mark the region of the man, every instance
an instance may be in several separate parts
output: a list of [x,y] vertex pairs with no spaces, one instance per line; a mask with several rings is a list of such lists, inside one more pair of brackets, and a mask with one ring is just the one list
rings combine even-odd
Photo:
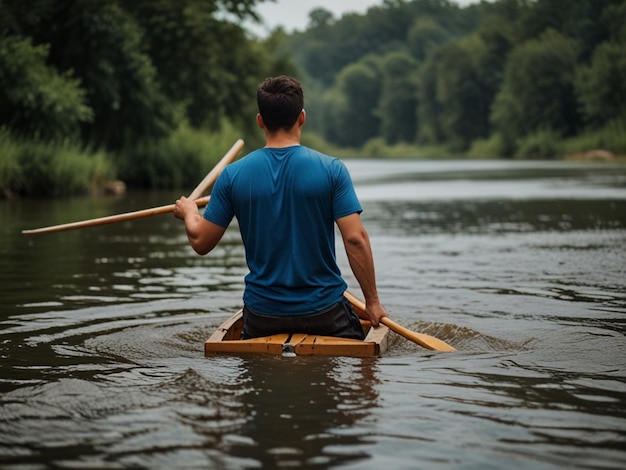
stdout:
[[193,201],[182,196],[175,204],[174,216],[184,221],[189,241],[196,252],[203,255],[211,251],[221,239],[233,217],[237,217],[250,273],[245,278],[243,339],[282,333],[305,333],[363,339],[363,331],[350,303],[342,297],[347,286],[335,261],[334,222],[339,227],[351,268],[364,294],[367,315],[375,327],[386,313],[378,297],[370,240],[360,220],[361,208],[347,170],[341,161],[300,145],[301,131],[306,119],[301,84],[292,77],[280,76],[266,79],[257,89],[257,124],[265,133],[266,145],[225,168],[215,184],[210,201],[202,217]]

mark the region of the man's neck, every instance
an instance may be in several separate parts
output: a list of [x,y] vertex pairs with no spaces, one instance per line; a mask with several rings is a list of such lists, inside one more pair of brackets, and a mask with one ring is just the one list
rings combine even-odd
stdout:
[[283,148],[296,145],[300,145],[300,139],[301,133],[299,128],[295,129],[295,128],[289,131],[280,130],[274,133],[266,133],[266,148]]

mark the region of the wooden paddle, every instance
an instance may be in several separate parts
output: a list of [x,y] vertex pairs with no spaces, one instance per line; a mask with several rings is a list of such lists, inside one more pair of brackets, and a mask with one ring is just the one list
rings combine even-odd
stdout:
[[[132,220],[173,212],[175,204],[168,205],[126,213],[81,221],[29,230],[23,230],[22,234],[28,236],[38,235],[63,231],[90,227]],[[194,199],[199,208],[209,203],[210,196],[199,198],[202,194],[217,178],[226,165],[234,159],[243,146],[243,140],[239,139],[193,191],[188,198]]]
[[[388,317],[383,317],[380,322],[396,333],[421,346],[428,349],[438,351],[456,351],[456,348],[455,348],[441,340],[432,336],[412,331],[396,323]],[[365,312],[365,304],[360,300],[348,292],[347,291],[343,294],[350,302],[358,316],[365,320],[369,320]]]
[[191,193],[188,199],[196,200],[205,192],[207,188],[213,184],[226,165],[230,163],[239,152],[245,143],[242,139],[238,139],[232,147]]

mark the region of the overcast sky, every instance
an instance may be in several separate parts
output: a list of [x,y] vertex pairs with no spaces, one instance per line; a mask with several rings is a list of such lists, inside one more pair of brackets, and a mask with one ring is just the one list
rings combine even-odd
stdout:
[[[309,12],[314,9],[321,7],[333,13],[336,18],[340,18],[344,13],[351,12],[365,13],[369,7],[382,4],[384,0],[277,0],[274,2],[267,1],[256,6],[257,10],[266,23],[266,27],[254,25],[249,28],[260,36],[280,25],[288,32],[295,30],[304,30],[308,23]],[[475,3],[480,0],[452,0],[461,5],[467,5],[471,3]]]

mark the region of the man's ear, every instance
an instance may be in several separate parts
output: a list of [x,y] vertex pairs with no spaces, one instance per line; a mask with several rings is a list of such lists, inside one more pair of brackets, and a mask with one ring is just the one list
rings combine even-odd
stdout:
[[298,119],[299,126],[302,127],[306,121],[306,112],[303,108]]
[[263,119],[260,113],[259,112],[256,116],[256,120],[257,124],[261,129],[265,129],[265,125],[263,121]]

